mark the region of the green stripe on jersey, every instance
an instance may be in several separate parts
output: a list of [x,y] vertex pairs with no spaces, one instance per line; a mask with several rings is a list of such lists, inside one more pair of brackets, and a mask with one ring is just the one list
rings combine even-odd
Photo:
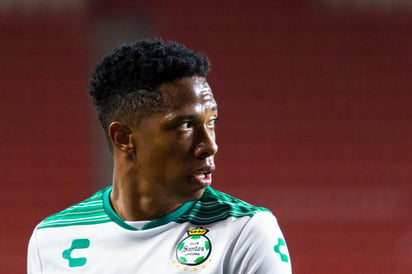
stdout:
[[261,207],[257,207],[219,191],[215,190],[209,186],[205,191],[203,195],[195,204],[191,209],[177,219],[176,222],[179,223],[189,222],[195,225],[205,225],[224,220],[231,217],[236,218],[249,216],[250,217],[254,216],[256,213],[264,211],[269,211],[268,209]]
[[38,229],[54,227],[58,227],[74,225],[88,225],[111,222],[111,220],[106,213],[103,206],[103,202],[102,195],[107,188],[98,192],[91,197],[86,200],[82,202],[72,206],[58,213],[52,215],[46,218],[38,225]]
[[[258,212],[270,210],[265,208],[253,206],[245,202],[219,191],[215,190],[207,186],[203,195],[199,200],[185,204],[175,211],[157,219],[153,220],[142,228],[142,230],[148,229],[163,225],[169,222],[183,223],[188,222],[197,225],[205,225],[224,220],[231,217],[238,218],[247,216],[251,217]],[[98,192],[88,199],[50,216],[45,219],[38,225],[38,229],[57,227],[80,225],[91,225],[112,222],[116,223],[124,228],[135,230],[120,219],[111,207],[109,196],[112,187],[110,186]]]

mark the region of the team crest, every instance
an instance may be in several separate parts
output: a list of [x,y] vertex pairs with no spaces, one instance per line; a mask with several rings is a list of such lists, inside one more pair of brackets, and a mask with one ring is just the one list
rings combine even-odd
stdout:
[[209,230],[201,227],[197,227],[187,231],[188,236],[181,241],[178,245],[176,249],[176,257],[178,262],[182,264],[192,266],[201,264],[207,260],[211,252],[211,243],[208,237],[204,236]]

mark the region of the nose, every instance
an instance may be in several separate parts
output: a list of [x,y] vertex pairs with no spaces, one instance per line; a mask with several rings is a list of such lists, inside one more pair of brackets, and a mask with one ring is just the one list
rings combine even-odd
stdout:
[[218,153],[218,146],[216,142],[215,133],[214,129],[210,129],[206,127],[207,128],[203,128],[199,134],[199,138],[197,144],[195,148],[195,155],[197,158],[204,159],[208,157],[213,156]]

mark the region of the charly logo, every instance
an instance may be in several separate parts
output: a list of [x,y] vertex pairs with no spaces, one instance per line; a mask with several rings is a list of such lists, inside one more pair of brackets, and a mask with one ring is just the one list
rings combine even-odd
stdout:
[[[281,251],[281,247],[282,247],[286,248],[286,244],[284,239],[280,238],[278,238],[278,244],[274,246],[274,251],[279,254],[280,258],[282,262],[289,262],[289,258],[287,254],[286,254]],[[286,250],[287,252],[287,249]]]
[[87,258],[83,257],[74,258],[72,257],[72,253],[74,250],[83,249],[89,248],[90,244],[90,240],[88,239],[76,239],[72,241],[71,245],[68,249],[63,251],[62,256],[64,259],[68,260],[69,266],[70,267],[80,267],[85,265],[87,261]]
[[192,266],[201,264],[207,260],[211,252],[211,243],[208,237],[205,236],[209,229],[198,227],[187,231],[188,236],[181,241],[178,245],[176,251],[176,257],[178,262],[184,265]]

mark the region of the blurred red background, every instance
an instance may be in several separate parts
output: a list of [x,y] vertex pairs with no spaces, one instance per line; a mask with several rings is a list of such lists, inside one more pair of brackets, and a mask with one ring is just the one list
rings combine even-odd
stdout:
[[278,218],[287,240],[295,273],[308,274],[335,273],[412,273],[412,112],[412,21],[411,6],[402,1],[388,6],[380,5],[386,1],[369,1],[359,7],[355,3],[343,5],[340,1],[225,1],[190,2],[107,0],[103,1],[62,1],[62,6],[48,4],[25,6],[17,3],[0,6],[0,120],[2,127],[0,147],[0,167],[2,182],[0,212],[4,222],[0,229],[0,273],[25,273],[27,242],[34,227],[41,219],[87,197],[111,182],[110,155],[104,143],[93,108],[86,92],[87,82],[97,60],[118,44],[144,37],[161,37],[167,40],[175,40],[208,55],[213,65],[209,80],[219,104],[220,118],[218,129],[219,152],[214,187],[255,204],[270,208]]

